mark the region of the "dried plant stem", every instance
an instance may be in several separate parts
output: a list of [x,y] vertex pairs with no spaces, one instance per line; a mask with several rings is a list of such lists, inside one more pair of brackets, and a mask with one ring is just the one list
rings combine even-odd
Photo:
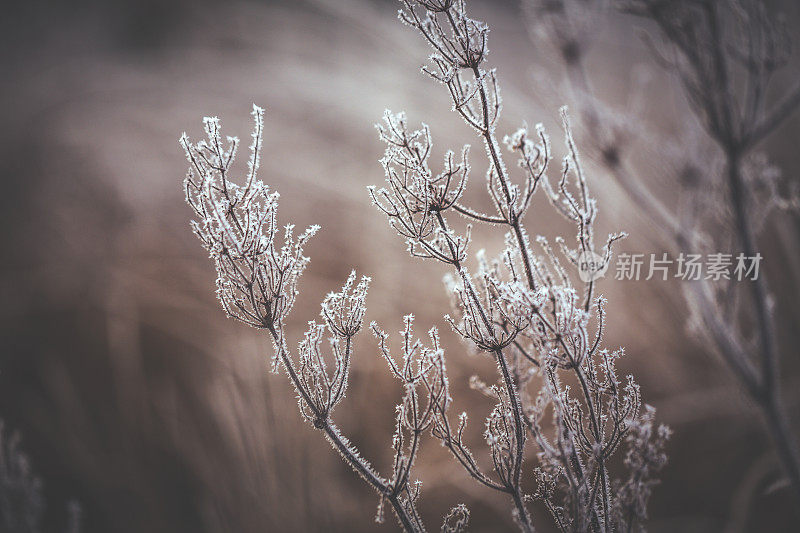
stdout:
[[[388,188],[368,188],[375,204],[406,242],[411,256],[438,260],[456,271],[446,283],[453,296],[456,318],[445,317],[453,328],[473,349],[490,355],[497,365],[497,379],[488,386],[476,376],[469,383],[496,401],[483,431],[496,479],[483,473],[463,439],[468,415],[462,412],[456,428],[449,421],[450,396],[444,356],[435,327],[429,331],[430,348],[412,336],[413,315],[404,317],[402,358],[390,355],[386,334],[373,323],[371,328],[392,374],[403,384],[404,395],[396,410],[392,475],[384,479],[336,427],[330,414],[345,395],[355,335],[362,327],[369,277],[356,284],[354,271],[339,292],[330,293],[322,303],[323,324],[311,321],[295,357],[290,354],[283,326],[298,293],[297,282],[309,260],[302,251],[318,227],[312,227],[295,239],[292,225],[286,227],[283,245],[277,244],[277,195],[256,179],[263,128],[262,109],[254,107],[255,128],[247,177],[242,187],[227,178],[239,140],[231,137],[224,148],[217,118],[204,120],[208,139],[192,145],[185,135],[180,139],[191,167],[184,183],[187,199],[197,218],[191,224],[217,267],[218,297],[228,315],[252,327],[269,331],[274,343],[273,369],[284,368],[295,390],[302,417],[323,433],[342,459],[380,495],[377,520],[382,522],[384,502],[389,502],[403,530],[413,532],[425,531],[416,507],[421,484],[410,476],[424,433],[429,430],[476,481],[511,498],[513,518],[524,533],[532,533],[535,525],[526,505],[534,498],[542,499],[561,530],[603,532],[641,527],[656,474],[667,461],[663,449],[670,429],[654,425],[654,409],[643,405],[633,375],[621,386],[613,362],[623,353],[599,348],[604,323],[603,298],[594,298],[594,280],[585,281],[580,293],[545,237],[537,237],[545,256],[534,255],[522,222],[541,178],[550,206],[578,229],[573,250],[558,236],[562,254],[577,268],[582,253],[598,257],[592,236],[597,204],[589,194],[566,113],[562,109],[568,153],[556,188],[544,176],[551,158],[549,141],[542,128],[537,126],[538,143],[531,140],[525,127],[503,140],[524,171],[523,186],[513,182],[504,165],[494,128],[501,106],[495,70],[483,70],[488,26],[466,16],[464,0],[402,0],[401,19],[421,32],[436,51],[426,72],[449,88],[454,108],[484,142],[489,164],[487,186],[497,212],[488,216],[460,204],[469,175],[468,146],[463,147],[460,163],[451,150],[445,154],[444,170],[436,176],[428,166],[432,142],[427,126],[410,133],[404,115],[387,112],[378,132],[387,147],[382,161]],[[506,227],[506,250],[490,264],[479,251],[477,277],[470,273],[464,261],[471,238],[471,225],[460,235],[444,215],[450,208],[470,220]],[[530,438],[538,447],[537,494],[527,495],[522,487],[525,446]],[[463,532],[470,514],[459,504],[444,517],[443,533]],[[605,462],[624,442],[627,477],[610,480]],[[563,372],[573,372],[582,389],[575,399],[559,376]],[[610,235],[601,252],[607,268],[613,242],[623,235]],[[527,387],[537,373],[543,379],[534,402]],[[541,426],[546,412],[553,417],[553,436]],[[326,331],[329,335],[329,355],[320,349]],[[591,332],[591,315],[597,316],[598,330]]]
[[[800,499],[800,456],[796,439],[792,436],[789,422],[780,392],[778,361],[779,357],[776,347],[774,327],[772,317],[768,307],[768,291],[764,277],[759,277],[750,284],[755,310],[761,348],[761,371],[758,396],[753,398],[761,410],[779,458],[796,496]],[[735,150],[729,150],[727,154],[730,195],[739,239],[746,255],[754,256],[757,252],[746,204],[746,196],[740,170],[740,157]]]
[[790,482],[796,493],[800,493],[800,471],[798,467],[800,463],[796,442],[791,434],[788,417],[782,402],[776,397],[777,391],[774,391],[772,396],[764,401],[762,408],[768,428],[773,439],[779,458],[783,465]]
[[[375,471],[371,465],[352,449],[349,443],[341,434],[338,428],[328,414],[318,412],[312,400],[308,395],[294,369],[287,352],[281,325],[277,328],[268,328],[275,344],[277,353],[292,383],[300,395],[301,399],[317,418],[314,423],[314,427],[323,431],[332,447],[339,452],[344,461],[383,497],[389,501],[400,524],[406,532],[421,532],[425,531],[417,515],[411,513],[402,505],[395,490]],[[416,452],[416,440],[414,447]]]
[[748,150],[760,142],[778,128],[784,120],[791,116],[800,105],[800,83],[798,83],[777,103],[768,115],[763,117],[750,131],[748,135],[742,142],[740,146],[742,150]]
[[[508,180],[498,147],[498,143],[489,125],[488,103],[482,75],[475,66],[472,72],[479,86],[479,91],[482,109],[484,129],[481,135],[488,150],[508,205],[512,203]],[[537,289],[533,274],[529,249],[520,220],[513,211],[509,209],[509,215],[504,222],[512,229],[523,263],[528,286],[532,291]],[[590,393],[580,367],[576,364],[573,368],[582,388],[583,394],[589,410],[593,433],[596,439],[602,444],[602,440],[599,429],[599,423]],[[603,504],[603,515],[601,519],[603,524],[607,524],[610,513],[608,491],[607,471],[603,459],[600,459],[600,482]],[[508,373],[508,369],[502,354],[498,351],[497,358],[503,372],[503,378],[509,388],[509,395],[513,384]],[[555,333],[554,328],[540,310],[535,310],[535,314]],[[590,281],[586,302],[587,307],[591,300],[591,291],[594,283]],[[515,390],[512,399],[512,406],[518,413],[519,407],[515,399],[517,395]],[[568,355],[571,351],[563,339],[559,339],[562,347]],[[523,426],[520,421],[517,427]]]
[[[509,371],[508,365],[502,349],[498,348],[493,351],[498,366],[501,371],[501,377],[511,404],[514,426],[516,447],[513,457],[514,462],[512,479],[502,487],[503,491],[507,492],[512,496],[522,527],[523,531],[530,532],[534,531],[529,512],[524,503],[521,486],[521,476],[527,430],[525,426],[525,419],[516,385]],[[488,331],[492,331],[492,324],[489,319],[486,311],[471,282],[467,277],[456,252],[454,244],[448,240],[448,245],[454,259],[453,266],[460,277],[469,294],[473,304],[478,310],[484,326]],[[437,211],[435,215],[440,228],[446,233],[449,231],[441,212]],[[493,137],[488,137],[489,142],[493,142]]]
[[[489,106],[482,74],[475,65],[472,70],[475,80],[479,87],[483,124],[482,138],[489,153],[508,205],[512,204],[508,178],[505,172],[505,166],[499,153],[497,141],[490,126]],[[531,266],[530,251],[525,237],[520,218],[515,214],[513,210],[509,208],[509,215],[504,221],[512,230],[522,258],[528,286],[532,291],[537,289]],[[602,437],[599,430],[600,425],[585,378],[579,365],[575,364],[573,368],[580,383],[589,411],[593,434],[602,446]],[[599,460],[600,483],[603,505],[602,523],[607,525],[610,514],[607,473],[603,458]],[[501,363],[504,380],[509,383],[507,367],[498,352],[498,359]],[[586,303],[587,309],[591,301],[591,297],[594,284],[592,280],[587,291]],[[534,311],[544,324],[549,325],[549,321],[542,315],[541,310]],[[568,355],[570,350],[561,338],[561,345]],[[450,17],[454,29],[457,28]]]

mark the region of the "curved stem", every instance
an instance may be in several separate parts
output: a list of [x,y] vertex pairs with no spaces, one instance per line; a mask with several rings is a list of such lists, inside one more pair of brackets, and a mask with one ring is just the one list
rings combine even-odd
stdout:
[[785,469],[788,479],[797,496],[800,496],[800,460],[798,460],[798,451],[795,440],[791,433],[789,419],[783,405],[777,394],[762,404],[762,409],[768,429],[773,439],[778,456]]
[[[575,373],[580,383],[585,400],[589,410],[592,427],[592,431],[595,441],[602,451],[603,445],[603,436],[601,430],[597,412],[582,369],[579,365],[574,365]],[[607,481],[607,471],[604,458],[601,455],[596,458],[600,474],[601,491],[603,502],[603,526],[608,527],[610,515],[610,505]]]
[[356,453],[338,429],[329,416],[318,413],[295,371],[287,352],[284,348],[283,335],[274,328],[268,328],[275,342],[279,358],[305,405],[317,416],[321,417],[321,427],[330,443],[340,454],[344,461],[360,475],[369,485],[390,502],[401,525],[406,532],[415,533],[424,531],[424,527],[408,512],[399,500],[398,495],[392,491],[387,481],[383,480],[374,470],[370,464]]
[[[768,290],[763,276],[758,276],[749,281],[755,311],[761,349],[760,404],[779,456],[797,496],[800,497],[800,457],[798,453],[796,441],[791,434],[789,422],[783,409],[779,395],[778,366],[778,355],[776,347],[774,327],[768,305]],[[757,251],[755,246],[752,228],[747,213],[745,185],[741,176],[739,154],[731,149],[728,153],[728,177],[732,204],[739,238],[746,257],[756,257]]]
[[[524,531],[533,532],[533,527],[530,521],[529,513],[525,507],[520,488],[521,478],[521,471],[524,453],[524,447],[526,434],[524,418],[516,386],[510,374],[507,363],[501,349],[494,350],[512,408],[516,444],[513,459],[514,463],[512,483],[508,488],[514,500],[520,519],[520,523]],[[453,265],[461,277],[465,287],[478,311],[486,329],[490,334],[493,330],[492,325],[485,310],[472,285],[467,278],[457,258],[456,251],[451,241],[447,239],[453,260]],[[447,225],[441,213],[437,211],[435,215],[438,223],[446,236],[447,233]]]

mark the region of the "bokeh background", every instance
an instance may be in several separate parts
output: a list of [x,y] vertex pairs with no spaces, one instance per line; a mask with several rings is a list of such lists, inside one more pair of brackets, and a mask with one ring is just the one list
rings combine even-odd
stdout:
[[[199,139],[203,115],[221,116],[224,133],[248,138],[252,102],[267,108],[261,178],[282,193],[281,221],[324,226],[307,250],[312,259],[287,331],[298,340],[327,292],[340,286],[352,267],[373,278],[367,317],[396,332],[405,313],[415,312],[419,332],[435,324],[443,329],[457,409],[470,409],[475,453],[485,461],[480,432],[491,405],[465,383],[473,373],[490,378],[493,363],[466,353],[441,319],[449,304],[440,283],[444,268],[412,259],[369,200],[364,186],[382,183],[381,146],[373,126],[385,109],[406,110],[412,125],[423,120],[431,126],[438,151],[477,141],[451,111],[446,91],[418,71],[429,50],[419,37],[395,19],[395,2],[356,0],[249,2],[85,0],[67,3],[21,2],[5,7],[0,23],[2,116],[0,219],[0,414],[9,432],[18,431],[47,498],[45,531],[61,531],[68,500],[79,500],[86,532],[394,531],[395,523],[374,524],[377,498],[340,460],[316,431],[301,421],[285,376],[268,374],[271,345],[263,335],[225,319],[213,295],[214,270],[190,231],[181,186],[186,164],[177,140],[183,130]],[[800,514],[777,474],[776,462],[756,415],[721,364],[686,330],[687,312],[676,283],[658,281],[620,282],[609,278],[599,286],[610,300],[607,345],[627,347],[621,370],[635,373],[646,398],[675,432],[668,449],[670,460],[651,505],[651,531],[791,531]],[[499,130],[511,132],[523,122],[543,122],[563,154],[557,107],[571,103],[562,67],[547,49],[533,42],[517,1],[471,1],[471,14],[490,23],[490,60],[499,70],[505,109]],[[616,14],[599,23],[588,64],[603,104],[625,112],[634,96],[644,102],[638,119],[660,135],[690,139],[696,127],[677,83],[655,65],[637,33],[638,21]],[[388,469],[394,405],[402,392],[389,375],[370,335],[363,333],[357,347],[349,396],[336,412],[337,422],[379,469]],[[770,221],[760,243],[775,302],[783,359],[784,395],[796,429],[800,426],[798,217],[785,214]],[[435,442],[427,440],[417,472],[424,484],[421,510],[434,528],[448,509],[462,500],[473,512],[472,531],[513,531],[507,501],[476,486]],[[600,201],[600,231],[628,230],[621,252],[659,253],[665,250],[650,219],[587,157],[593,190]],[[800,116],[794,116],[762,148],[790,180],[797,180]],[[640,177],[671,199],[676,191],[656,161]],[[527,221],[530,232],[549,234],[560,229],[546,212]],[[768,6],[784,12],[793,35],[798,36],[798,7],[789,1]],[[470,199],[484,202],[478,149]],[[481,231],[481,245],[492,251],[501,246],[501,235]],[[656,140],[637,139],[643,156],[660,152]]]

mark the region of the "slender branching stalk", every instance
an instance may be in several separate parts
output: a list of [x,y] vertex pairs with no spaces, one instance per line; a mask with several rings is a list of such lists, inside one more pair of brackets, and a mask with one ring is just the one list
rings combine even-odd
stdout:
[[[332,412],[345,396],[353,350],[354,338],[362,329],[369,278],[363,276],[357,284],[355,272],[351,273],[341,290],[328,295],[321,305],[322,324],[312,320],[293,358],[287,341],[284,323],[298,293],[297,284],[309,260],[304,254],[304,247],[319,228],[312,226],[295,239],[292,225],[285,226],[283,244],[278,243],[277,206],[278,194],[270,191],[257,177],[263,133],[263,109],[253,106],[255,125],[247,174],[238,184],[229,176],[239,140],[229,136],[223,144],[218,119],[209,117],[204,121],[207,139],[193,145],[185,135],[180,139],[189,161],[189,170],[185,183],[186,197],[197,218],[191,224],[217,267],[217,294],[224,309],[229,316],[255,328],[267,331],[274,342],[273,369],[283,368],[297,393],[298,405],[302,416],[324,435],[337,452],[380,496],[379,520],[383,520],[383,502],[388,502],[404,531],[424,531],[416,506],[419,490],[409,475],[419,449],[419,436],[430,422],[430,414],[421,410],[417,385],[423,377],[432,384],[443,381],[444,363],[440,350],[425,348],[411,341],[411,316],[406,319],[406,373],[392,369],[405,386],[405,396],[398,408],[397,429],[394,440],[395,455],[391,478],[383,478],[333,422]],[[408,370],[411,358],[416,360],[416,372]],[[323,347],[323,336],[329,335],[327,354]],[[439,391],[436,385],[426,390]]]
[[[534,532],[534,518],[529,508],[532,499],[541,499],[562,531],[641,530],[655,476],[667,459],[662,450],[670,430],[655,424],[653,408],[641,404],[639,389],[632,376],[620,382],[614,364],[622,352],[601,348],[605,320],[604,299],[597,295],[597,275],[609,265],[613,243],[624,235],[612,234],[596,249],[593,230],[597,212],[571,131],[565,108],[562,112],[568,152],[555,184],[546,175],[552,157],[549,139],[539,125],[532,136],[523,127],[502,142],[518,163],[521,179],[507,170],[495,128],[501,107],[496,71],[486,68],[488,26],[466,16],[464,1],[402,1],[401,20],[419,31],[435,50],[425,71],[448,88],[454,108],[485,146],[487,158],[486,186],[495,211],[485,215],[463,202],[470,172],[468,145],[459,154],[448,150],[440,173],[430,169],[432,141],[428,126],[411,132],[404,114],[387,112],[378,132],[387,149],[382,160],[387,186],[368,189],[374,202],[405,241],[412,256],[437,260],[452,269],[446,284],[452,296],[454,312],[446,321],[471,349],[489,355],[497,365],[497,380],[489,385],[475,376],[470,383],[494,401],[484,432],[492,472],[483,467],[465,442],[466,412],[453,421],[444,352],[435,328],[431,328],[427,345],[413,336],[413,315],[405,316],[400,356],[392,355],[387,334],[374,323],[370,327],[392,375],[402,383],[404,394],[397,407],[391,475],[383,478],[336,426],[331,415],[345,395],[355,339],[363,325],[369,279],[352,273],[339,292],[331,293],[322,303],[321,322],[312,321],[293,356],[284,326],[298,293],[298,281],[309,261],[303,250],[318,228],[314,225],[296,238],[290,224],[279,241],[276,213],[279,197],[257,178],[263,131],[263,110],[254,106],[255,127],[247,172],[237,181],[231,175],[238,139],[228,137],[223,143],[217,118],[204,119],[207,138],[193,145],[185,135],[180,139],[190,165],[185,184],[186,198],[196,217],[192,225],[217,268],[217,294],[228,316],[268,333],[274,341],[273,369],[283,368],[296,391],[300,412],[309,423],[324,433],[334,449],[379,494],[378,521],[387,501],[404,531],[425,531],[417,506],[421,484],[411,474],[426,432],[438,440],[477,483],[508,496],[514,518],[522,531]],[[573,245],[558,237],[559,254],[544,237],[536,237],[539,253],[535,252],[523,222],[541,188],[551,209],[572,223],[577,234]],[[479,252],[476,270],[467,266],[472,223],[485,223],[505,230],[505,249],[494,261]],[[467,526],[467,507],[457,504],[445,518],[442,530],[456,532]],[[623,477],[612,477],[608,459],[623,445],[626,449]],[[470,221],[463,232],[453,213]],[[525,485],[536,482],[537,491],[529,495]],[[525,468],[535,454],[537,467]]]
[[[447,317],[454,331],[477,350],[490,354],[498,366],[498,385],[477,385],[498,403],[486,423],[494,477],[481,470],[463,440],[467,417],[462,413],[455,428],[447,416],[447,405],[442,405],[434,433],[475,480],[493,490],[507,493],[513,503],[514,517],[524,532],[534,528],[521,478],[528,437],[536,442],[541,465],[537,469],[540,496],[562,529],[606,531],[627,525],[634,528],[644,515],[616,511],[627,504],[616,498],[607,467],[608,459],[636,423],[652,428],[652,414],[641,419],[638,388],[630,377],[626,386],[619,386],[613,360],[620,355],[599,348],[603,322],[602,299],[595,296],[596,276],[589,275],[580,291],[570,279],[576,275],[562,266],[554,250],[543,236],[536,238],[544,255],[535,255],[523,222],[540,184],[552,208],[575,225],[577,236],[574,250],[560,237],[557,244],[573,270],[589,258],[596,258],[598,271],[609,265],[612,244],[624,235],[612,234],[600,250],[595,248],[593,229],[597,210],[584,175],[565,110],[563,114],[568,153],[557,183],[552,185],[545,174],[552,156],[549,140],[540,125],[532,137],[525,127],[504,139],[505,146],[517,157],[523,180],[515,181],[505,165],[495,128],[502,107],[496,70],[486,68],[488,26],[467,16],[463,1],[404,1],[400,19],[420,32],[434,50],[424,71],[447,88],[454,109],[485,145],[488,166],[486,184],[495,212],[487,215],[462,203],[469,176],[468,145],[457,159],[453,151],[446,152],[442,171],[434,174],[429,165],[433,142],[428,126],[411,132],[404,114],[387,113],[378,129],[387,151],[383,159],[387,188],[369,188],[374,202],[407,243],[411,256],[437,260],[453,267],[448,285],[454,297],[456,318]],[[506,248],[496,261],[488,261],[480,254],[477,275],[471,274],[465,263],[473,222],[506,227]],[[552,410],[556,432],[555,443],[548,439],[541,422],[547,408]],[[530,401],[526,388],[539,373],[542,384],[535,401]],[[448,216],[455,212],[470,221],[464,232],[457,231]],[[580,386],[575,400],[560,377],[564,372]],[[647,442],[656,449],[667,436],[666,427],[651,431],[659,443]],[[600,321],[593,340],[588,325],[592,315]]]

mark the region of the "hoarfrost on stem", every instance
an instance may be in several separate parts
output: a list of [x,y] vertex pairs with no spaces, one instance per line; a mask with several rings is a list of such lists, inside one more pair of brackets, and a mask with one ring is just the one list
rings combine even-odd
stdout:
[[[494,130],[502,109],[497,72],[486,68],[488,25],[468,17],[463,0],[403,0],[399,19],[419,31],[434,51],[423,70],[448,89],[454,109],[483,143],[488,168],[484,182],[495,212],[486,215],[463,202],[470,174],[469,145],[446,153],[439,173],[431,169],[432,136],[427,125],[411,131],[405,114],[387,111],[377,131],[386,148],[382,160],[387,186],[368,189],[374,203],[405,241],[412,256],[439,261],[452,270],[445,284],[452,295],[453,313],[446,321],[468,346],[491,357],[497,365],[497,380],[488,384],[475,377],[469,383],[495,402],[483,431],[493,472],[484,471],[465,442],[466,412],[453,421],[444,352],[436,328],[429,329],[427,344],[413,336],[413,315],[405,316],[400,356],[391,354],[387,334],[374,323],[370,326],[391,374],[400,382],[404,394],[396,409],[391,475],[383,477],[333,423],[332,412],[346,394],[355,338],[363,327],[369,278],[351,273],[339,292],[331,292],[321,304],[321,323],[312,320],[293,357],[283,326],[298,293],[298,281],[308,263],[303,248],[319,228],[315,225],[296,237],[288,224],[279,243],[277,218],[278,196],[257,178],[263,131],[263,109],[253,106],[255,124],[247,173],[238,183],[231,176],[238,140],[229,136],[223,144],[217,118],[204,119],[207,139],[193,145],[185,134],[181,139],[189,164],[185,195],[197,218],[191,225],[217,267],[218,298],[228,315],[253,327],[267,330],[275,343],[274,366],[284,369],[296,390],[302,417],[322,432],[346,462],[379,494],[377,521],[382,521],[387,503],[405,531],[425,531],[417,506],[422,484],[411,476],[425,433],[430,432],[477,483],[509,496],[514,520],[524,532],[534,531],[534,518],[527,507],[533,498],[541,499],[562,531],[605,531],[640,528],[655,475],[664,463],[662,448],[669,431],[654,424],[652,408],[641,409],[639,389],[631,375],[622,384],[613,365],[622,352],[601,348],[605,317],[604,300],[596,295],[595,279],[573,282],[581,256],[591,252],[609,263],[614,242],[624,234],[613,234],[597,249],[593,232],[598,210],[582,168],[566,112],[562,110],[567,150],[557,182],[551,183],[547,175],[552,156],[550,142],[541,125],[531,135],[524,126],[500,143]],[[560,256],[543,236],[530,240],[524,221],[540,188],[552,209],[575,226],[574,245],[556,238]],[[505,249],[494,260],[479,251],[476,270],[468,266],[472,224],[487,224],[505,231]],[[610,456],[626,444],[627,481],[614,480],[607,466]],[[470,513],[460,504],[445,517],[442,531],[463,531]],[[503,161],[502,144],[517,158],[521,176],[514,176]],[[525,492],[525,476],[537,479],[538,489],[534,495]],[[538,467],[529,469],[527,447],[532,441]],[[462,232],[450,216],[454,213],[468,221]]]

